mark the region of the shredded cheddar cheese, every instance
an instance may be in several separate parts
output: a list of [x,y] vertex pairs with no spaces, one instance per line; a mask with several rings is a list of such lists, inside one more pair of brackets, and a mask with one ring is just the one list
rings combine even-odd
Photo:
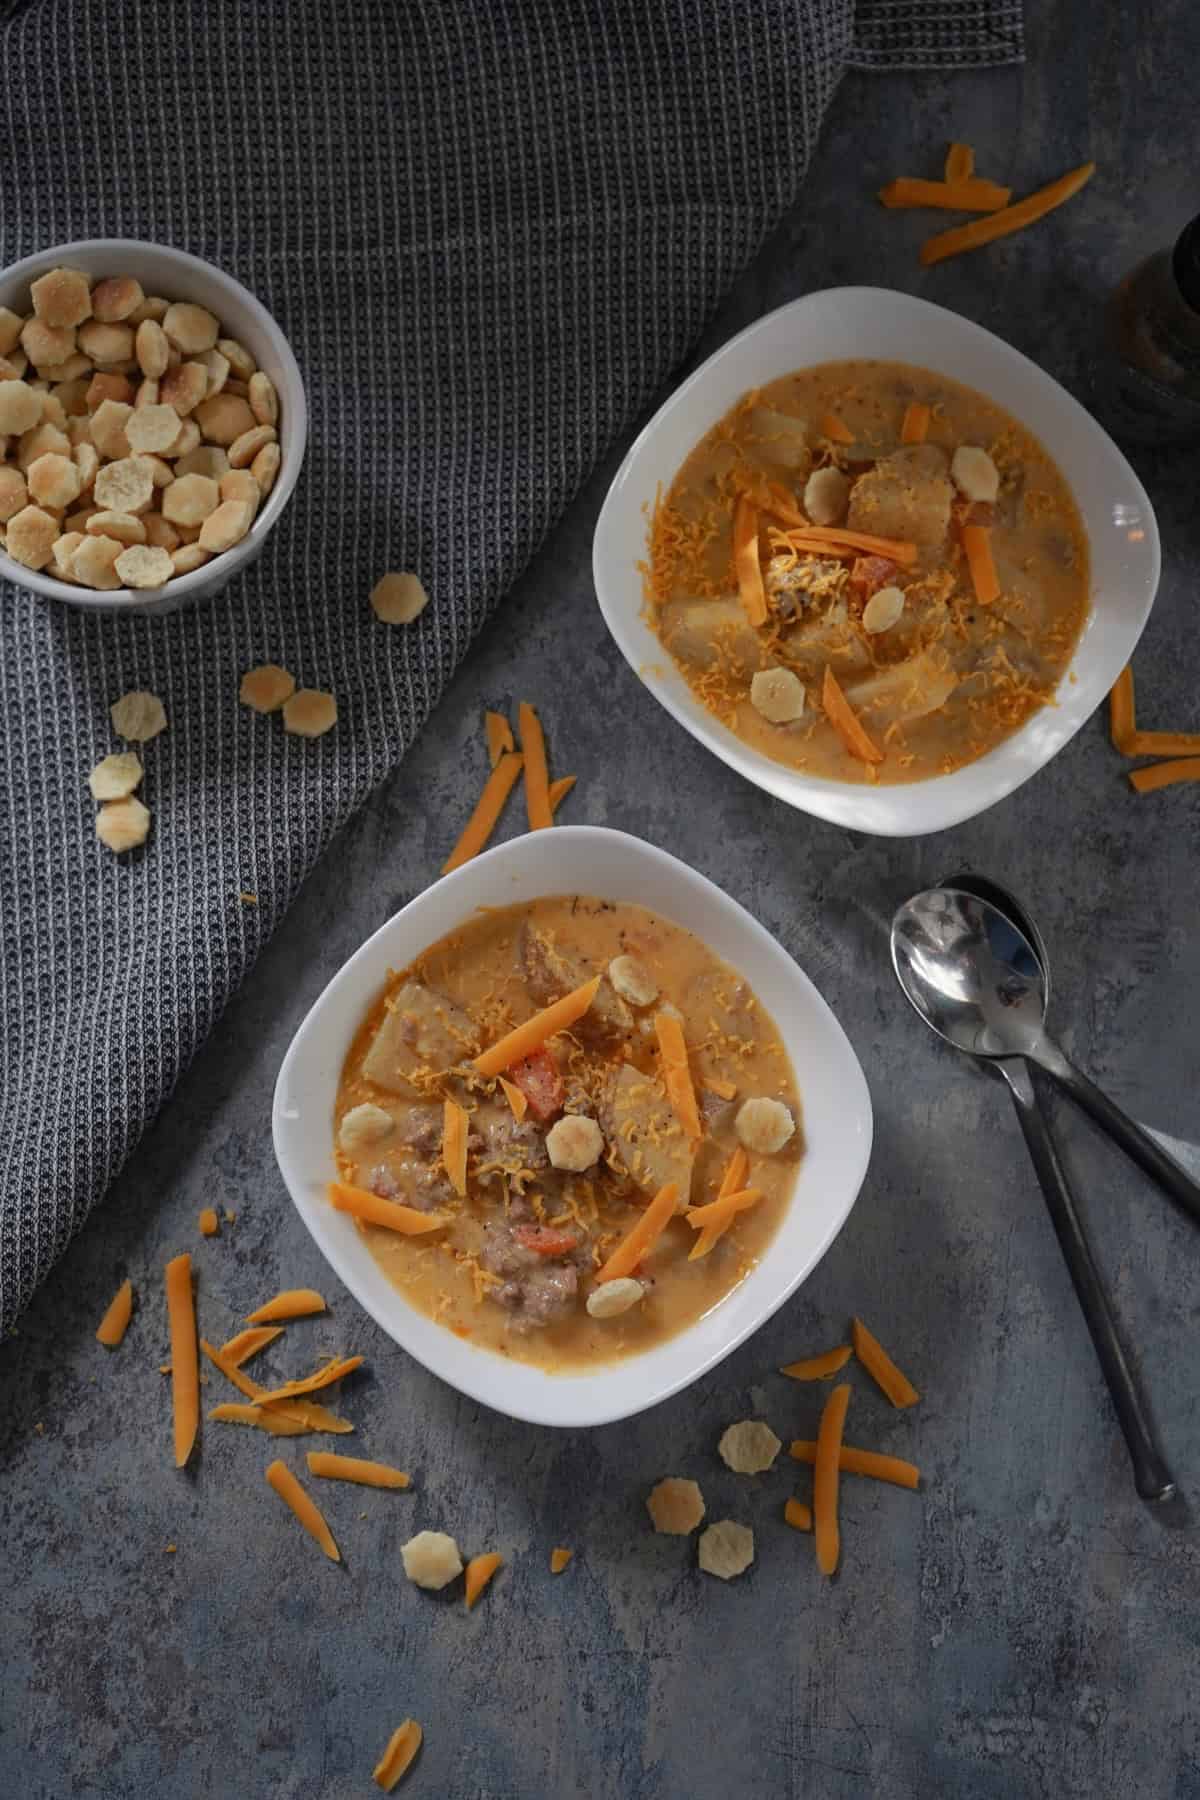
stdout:
[[95,1335],[98,1342],[109,1348],[118,1347],[122,1342],[132,1316],[133,1292],[131,1282],[127,1279],[122,1283],[106,1311]]
[[386,1792],[391,1792],[411,1765],[421,1746],[423,1739],[422,1727],[411,1719],[406,1719],[393,1733],[383,1754],[373,1773],[374,1782]]
[[268,1484],[292,1511],[302,1526],[313,1537],[330,1561],[340,1562],[340,1552],[323,1515],[296,1477],[283,1462],[277,1460],[268,1465],[265,1476]]
[[250,1326],[291,1320],[300,1317],[323,1313],[327,1310],[324,1298],[313,1289],[291,1289],[282,1292],[247,1316],[247,1322]]
[[196,1325],[190,1256],[186,1253],[171,1259],[166,1266],[165,1279],[171,1346],[175,1465],[182,1468],[188,1460],[195,1443],[199,1419],[199,1378]]
[[340,1480],[382,1489],[407,1489],[411,1484],[411,1477],[406,1473],[382,1463],[339,1455],[332,1452],[308,1451],[306,1458],[310,1473],[323,1478]]

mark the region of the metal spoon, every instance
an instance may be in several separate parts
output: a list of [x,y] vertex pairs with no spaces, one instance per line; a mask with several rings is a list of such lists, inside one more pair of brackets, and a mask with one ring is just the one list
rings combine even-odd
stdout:
[[1200,1225],[1200,1187],[1151,1137],[1071,1063],[1044,1026],[1048,989],[1035,947],[1012,919],[987,901],[965,891],[944,886],[916,895],[896,912],[892,928],[892,960],[907,997],[932,1029],[960,1050],[992,1060],[1019,1058],[1037,1065],[1063,1088],[1194,1221]]
[[[1100,1273],[1097,1269],[1068,1181],[1026,1065],[1019,1057],[971,1050],[986,1057],[1007,1082],[1043,1194],[1130,1453],[1138,1494],[1146,1500],[1167,1500],[1175,1493],[1175,1484],[1154,1441],[1147,1413],[1123,1350]],[[994,939],[1001,921],[1009,934],[1000,938],[1019,959],[1023,977],[1037,966],[1044,1007],[1050,984],[1048,955],[1036,924],[1006,889],[984,877],[962,876],[950,879],[938,893],[978,902],[995,916],[990,922]],[[903,990],[921,1017],[957,1048],[967,1048],[958,1036],[944,1030],[931,1011],[925,978],[930,954],[922,944],[922,977],[915,979],[909,949],[914,940],[911,909],[931,895],[922,895],[898,911],[892,930],[893,961]],[[961,1025],[961,960],[953,968],[955,1016]]]

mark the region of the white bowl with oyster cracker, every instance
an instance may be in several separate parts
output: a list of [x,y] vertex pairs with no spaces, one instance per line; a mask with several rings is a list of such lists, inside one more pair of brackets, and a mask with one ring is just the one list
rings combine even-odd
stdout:
[[[836,1238],[857,1198],[869,1161],[873,1130],[870,1096],[858,1058],[833,1013],[793,958],[744,908],[707,879],[662,850],[630,835],[599,827],[575,826],[527,834],[484,853],[441,879],[379,928],[330,981],[298,1027],[276,1080],[272,1122],[276,1157],[293,1204],[337,1276],[388,1335],[426,1368],[471,1398],[510,1416],[540,1425],[575,1428],[605,1424],[643,1411],[701,1378],[763,1324],[805,1282]],[[626,1360],[551,1371],[463,1339],[415,1306],[387,1277],[352,1218],[329,1205],[326,1185],[338,1177],[332,1134],[339,1077],[353,1038],[391,971],[404,968],[479,908],[515,905],[566,891],[640,905],[690,930],[769,1002],[795,1076],[803,1112],[804,1149],[790,1203],[761,1257],[712,1310],[666,1339]]]
[[[0,549],[0,578],[43,596],[85,611],[149,615],[167,614],[217,593],[257,558],[290,497],[299,474],[307,439],[307,408],[303,381],[295,358],[279,325],[253,294],[231,276],[199,258],[169,246],[128,239],[91,239],[50,247],[0,272],[0,306],[25,317],[32,311],[30,288],[38,278],[59,267],[81,271],[90,281],[128,276],[139,282],[146,295],[199,305],[217,317],[220,337],[236,339],[272,383],[278,399],[279,470],[246,535],[193,572],[174,575],[160,587],[99,590],[55,578],[53,564],[34,571]],[[36,376],[32,362],[27,376]]]

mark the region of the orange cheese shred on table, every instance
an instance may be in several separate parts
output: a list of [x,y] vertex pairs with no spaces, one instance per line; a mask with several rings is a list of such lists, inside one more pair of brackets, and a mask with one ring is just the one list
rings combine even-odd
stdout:
[[955,255],[977,248],[1032,224],[1068,200],[1088,182],[1095,171],[1095,162],[1087,162],[1014,204],[927,239],[920,248],[921,265],[930,266]]
[[552,815],[556,814],[561,802],[565,799],[576,783],[577,777],[573,775],[559,777],[550,784],[548,797]]
[[760,626],[767,622],[768,612],[759,551],[759,521],[757,508],[747,495],[741,494],[735,504],[733,527],[733,556],[740,600],[751,625]]
[[883,762],[884,754],[867,732],[844,694],[831,666],[826,664],[822,692],[822,702],[826,715],[851,755],[869,764],[876,765]]
[[1178,783],[1200,781],[1200,756],[1170,760],[1129,772],[1129,780],[1134,789],[1140,793],[1153,792]]
[[235,1423],[257,1428],[279,1436],[295,1436],[309,1434],[314,1428],[298,1417],[294,1417],[280,1409],[267,1409],[252,1403],[223,1402],[209,1410],[208,1417],[210,1421]]
[[[324,1407],[301,1398],[293,1398],[286,1406],[277,1399],[272,1409],[288,1419],[295,1428],[289,1435],[296,1435],[303,1431],[324,1431],[343,1435],[353,1431],[353,1426]],[[237,1364],[203,1338],[199,1342],[205,1354],[222,1375],[253,1404],[246,1410],[250,1412],[264,1410],[267,1391],[245,1374]],[[241,1417],[237,1414],[221,1414],[222,1419],[245,1423],[258,1423],[258,1419]],[[270,1425],[263,1425],[262,1429],[275,1429]]]
[[469,1611],[473,1608],[481,1595],[503,1563],[503,1559],[499,1553],[482,1553],[467,1562],[465,1573],[465,1603]]
[[442,1158],[448,1179],[460,1198],[465,1198],[467,1190],[467,1151],[468,1117],[464,1108],[451,1098],[444,1100],[444,1116]]
[[292,1472],[282,1461],[276,1460],[269,1465],[266,1471],[266,1480],[273,1490],[289,1507],[305,1530],[311,1535],[331,1562],[340,1562],[340,1552],[323,1514]]
[[242,1372],[240,1367],[225,1356],[222,1350],[218,1349],[202,1336],[199,1341],[200,1347],[206,1356],[231,1385],[251,1401],[257,1401],[264,1391],[252,1378]]
[[853,1353],[852,1345],[847,1344],[813,1357],[782,1366],[779,1373],[798,1381],[814,1381],[827,1378],[840,1371],[846,1364]]
[[653,1246],[674,1214],[678,1196],[678,1185],[670,1181],[661,1188],[626,1235],[618,1244],[603,1266],[596,1272],[595,1281],[598,1285],[630,1275],[632,1271]]
[[674,1113],[690,1139],[697,1140],[703,1135],[694,1088],[689,1068],[687,1049],[681,1022],[672,1013],[660,1012],[655,1015],[654,1024],[663,1067],[665,1085]]
[[236,1334],[219,1347],[221,1357],[235,1368],[250,1360],[277,1338],[283,1334],[282,1326],[261,1325],[248,1328]]
[[306,1459],[310,1473],[318,1477],[341,1480],[381,1489],[407,1489],[411,1484],[411,1477],[406,1473],[383,1463],[321,1451],[308,1451]]
[[217,1235],[219,1231],[219,1221],[215,1208],[203,1208],[198,1217],[198,1229],[203,1237],[212,1237]]
[[807,1532],[813,1530],[813,1515],[809,1505],[794,1498],[789,1498],[785,1504],[784,1512],[785,1522],[794,1529]]
[[516,748],[511,726],[507,718],[495,711],[489,710],[485,712],[485,729],[490,768],[494,769],[505,752],[511,752]]
[[521,701],[518,712],[518,724],[525,763],[525,785],[528,822],[530,831],[548,828],[554,823],[549,797],[549,777],[544,732],[537,712],[529,702]]
[[327,1309],[325,1299],[315,1290],[302,1288],[285,1290],[247,1316],[247,1324],[258,1325],[290,1320],[300,1317],[324,1313]]
[[133,1292],[131,1281],[127,1278],[121,1284],[109,1305],[95,1334],[97,1341],[109,1349],[120,1346],[132,1316]]
[[195,1309],[192,1285],[190,1254],[184,1253],[168,1261],[165,1271],[165,1283],[170,1333],[175,1465],[182,1468],[188,1460],[195,1443],[199,1421],[199,1373]]
[[484,848],[501,816],[506,802],[524,766],[524,757],[519,753],[504,753],[490,774],[474,810],[458,841],[442,869],[443,874],[451,872],[469,861]]
[[1120,673],[1110,693],[1110,736],[1114,747],[1125,754],[1131,754],[1130,745],[1136,728],[1134,680],[1131,666],[1127,665]]
[[329,1200],[334,1208],[369,1223],[407,1235],[421,1235],[444,1227],[447,1221],[443,1215],[422,1212],[397,1202],[387,1200],[368,1191],[343,1182],[331,1182],[328,1187]]
[[948,184],[968,180],[975,174],[975,155],[972,147],[962,142],[954,141],[949,144],[944,166],[944,179]]
[[[914,1490],[918,1488],[920,1476],[917,1466],[900,1458],[848,1446],[843,1443],[839,1453],[839,1468],[841,1472],[874,1479]],[[789,1447],[789,1453],[794,1460],[811,1465],[816,1461],[817,1443],[813,1440],[794,1440]]]
[[475,1059],[474,1066],[484,1076],[497,1076],[538,1049],[551,1037],[573,1024],[588,1011],[598,992],[601,978],[597,976],[577,989],[543,1009],[509,1033]]
[[355,1355],[333,1358],[309,1376],[286,1383],[278,1388],[266,1391],[260,1390],[258,1397],[263,1405],[277,1405],[298,1396],[306,1395],[339,1381],[362,1365],[364,1361],[363,1355]]
[[920,1394],[858,1317],[852,1321],[852,1342],[856,1357],[896,1408],[906,1408],[918,1402]]
[[1012,192],[1010,188],[985,178],[965,177],[961,179],[936,181],[909,177],[898,177],[878,191],[881,204],[890,209],[906,209],[927,208],[994,215],[1009,204]]
[[572,1549],[560,1546],[552,1549],[550,1557],[550,1567],[552,1574],[561,1574],[572,1560],[574,1553]]
[[838,1519],[839,1459],[845,1420],[851,1391],[848,1383],[842,1383],[832,1390],[825,1404],[820,1422],[814,1466],[813,1499],[815,1543],[818,1566],[827,1577],[835,1574],[840,1558],[840,1533]]
[[408,1770],[421,1747],[423,1739],[422,1727],[413,1719],[406,1719],[393,1733],[379,1762],[373,1772],[374,1782],[385,1791],[390,1792]]

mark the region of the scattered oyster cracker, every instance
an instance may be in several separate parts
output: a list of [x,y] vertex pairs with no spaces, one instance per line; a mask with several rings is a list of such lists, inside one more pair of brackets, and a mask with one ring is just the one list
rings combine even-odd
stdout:
[[110,707],[110,716],[115,733],[126,741],[143,742],[151,740],[167,727],[167,720],[162,702],[156,695],[144,690],[135,690],[127,693]]
[[463,1563],[455,1540],[446,1533],[426,1530],[417,1534],[402,1546],[401,1553],[406,1575],[417,1585],[431,1589],[441,1589],[462,1572]]
[[143,766],[135,752],[109,754],[95,765],[88,777],[88,784],[94,798],[101,802],[121,800],[131,795],[143,779]]
[[134,795],[124,799],[108,802],[101,806],[96,819],[96,835],[107,848],[118,853],[137,847],[144,842],[149,830],[151,816],[149,811]]
[[380,621],[391,624],[405,624],[413,622],[428,604],[429,596],[418,575],[410,572],[388,572],[377,582],[370,595],[370,604]]
[[702,1570],[723,1580],[729,1580],[743,1573],[754,1560],[754,1537],[751,1529],[731,1520],[722,1520],[706,1528],[698,1539],[698,1563]]
[[665,1478],[654,1487],[647,1498],[646,1505],[656,1532],[671,1535],[687,1535],[699,1525],[705,1516],[705,1505],[700,1488],[694,1480],[683,1478]]
[[285,668],[268,662],[249,670],[242,678],[239,690],[239,700],[257,712],[267,714],[278,710],[292,697],[296,688],[295,679]]
[[332,694],[319,690],[299,689],[283,704],[284,729],[290,733],[311,738],[323,735],[336,724],[338,715],[336,701]]
[[720,1439],[718,1448],[721,1458],[731,1470],[738,1473],[755,1474],[767,1471],[772,1467],[782,1446],[781,1441],[764,1421],[744,1420],[729,1426]]
[[758,1154],[776,1154],[794,1135],[795,1122],[791,1111],[784,1103],[769,1097],[757,1096],[745,1100],[736,1115],[735,1129],[740,1142],[749,1150]]

